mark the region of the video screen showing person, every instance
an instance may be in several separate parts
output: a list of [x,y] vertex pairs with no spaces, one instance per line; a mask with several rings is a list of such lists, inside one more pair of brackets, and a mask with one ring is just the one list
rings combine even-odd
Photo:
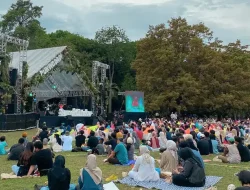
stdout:
[[135,91],[127,91],[125,92],[126,108],[126,112],[145,112],[144,101],[144,94],[143,92]]

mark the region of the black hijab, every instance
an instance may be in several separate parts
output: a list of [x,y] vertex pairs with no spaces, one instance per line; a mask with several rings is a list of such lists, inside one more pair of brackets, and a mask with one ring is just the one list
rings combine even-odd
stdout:
[[55,136],[56,140],[59,145],[62,145],[62,141],[58,134],[55,134]]
[[64,156],[58,155],[55,159],[55,160],[52,170],[51,168],[51,173],[54,177],[58,179],[63,180],[65,179],[65,172],[66,174],[65,165],[65,160]]
[[183,148],[180,150],[178,152],[179,157],[185,161],[189,160],[189,161],[193,163],[197,163],[201,168],[202,166],[202,164],[199,159],[195,156],[190,148],[186,147],[184,148]]

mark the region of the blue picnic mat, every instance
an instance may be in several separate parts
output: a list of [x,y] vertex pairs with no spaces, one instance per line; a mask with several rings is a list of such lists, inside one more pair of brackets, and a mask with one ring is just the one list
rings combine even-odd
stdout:
[[129,186],[138,186],[143,187],[149,189],[156,188],[154,189],[167,190],[204,190],[210,187],[215,185],[217,183],[222,179],[222,177],[212,176],[206,176],[206,183],[204,187],[197,187],[199,188],[191,187],[182,187],[167,183],[164,179],[160,179],[159,181],[155,182],[137,182],[135,181],[131,178],[127,176],[127,177],[117,181],[118,182],[122,184],[125,184]]

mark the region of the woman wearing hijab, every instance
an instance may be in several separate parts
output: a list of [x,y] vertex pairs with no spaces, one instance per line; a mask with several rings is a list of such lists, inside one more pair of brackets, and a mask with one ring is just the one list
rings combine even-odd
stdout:
[[132,178],[136,181],[158,181],[160,177],[159,176],[158,172],[155,169],[155,163],[154,158],[150,156],[147,146],[140,146],[140,148],[139,148],[141,156],[137,157],[135,164],[133,168],[128,174],[129,177]]
[[55,160],[53,167],[48,172],[48,186],[46,187],[42,187],[41,190],[59,190],[57,189],[64,190],[73,190],[75,189],[75,185],[70,185],[71,178],[71,174],[69,169],[65,168],[65,157],[60,155],[56,157]]
[[134,146],[133,139],[130,137],[127,138],[126,146],[128,154],[128,160],[134,160],[134,151],[135,147]]
[[102,177],[102,172],[100,168],[98,166],[97,168],[96,157],[94,154],[90,154],[87,158],[87,160],[85,168],[81,169],[80,172],[80,176],[78,180],[80,190],[103,190]]
[[157,149],[160,148],[159,141],[158,137],[157,139],[157,134],[154,130],[152,133],[151,141],[150,139],[151,146],[153,149]]
[[172,172],[172,171],[177,169],[178,163],[177,147],[175,142],[171,140],[170,139],[167,143],[167,149],[162,153],[160,163],[160,168],[161,172]]
[[133,138],[135,142],[134,143],[135,149],[139,149],[140,143],[140,139],[139,139],[137,134],[134,130],[132,133],[132,138]]
[[59,134],[54,134],[54,138],[52,140],[51,145],[52,143],[52,148],[53,152],[61,152],[62,150],[62,141],[60,137],[59,138]]
[[186,148],[181,149],[178,153],[180,158],[184,161],[183,170],[184,171],[180,172],[176,170],[173,171],[172,180],[173,184],[178,185],[176,186],[193,187],[204,187],[206,178],[204,168],[202,168],[202,165],[199,159],[195,156],[191,150],[191,149],[186,147]]
[[164,132],[160,132],[159,135],[159,139],[158,137],[159,140],[160,150],[166,150],[167,148],[167,140],[166,136]]

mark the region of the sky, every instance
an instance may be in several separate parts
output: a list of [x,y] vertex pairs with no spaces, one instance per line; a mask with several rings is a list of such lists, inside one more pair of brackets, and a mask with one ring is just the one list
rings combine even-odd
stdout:
[[[187,21],[191,24],[202,22],[214,32],[214,37],[217,37],[225,43],[233,42],[239,39],[246,45],[250,45],[250,0],[31,0],[35,5],[44,6],[43,11],[43,15],[40,19],[42,26],[46,28],[48,32],[53,32],[57,30],[65,30],[82,35],[88,38],[94,38],[95,32],[103,27],[116,25],[124,29],[131,40],[138,40],[144,37],[147,32],[150,25],[155,25],[167,22],[171,18],[180,16],[187,19]],[[15,0],[0,0],[0,14],[4,14]]]

